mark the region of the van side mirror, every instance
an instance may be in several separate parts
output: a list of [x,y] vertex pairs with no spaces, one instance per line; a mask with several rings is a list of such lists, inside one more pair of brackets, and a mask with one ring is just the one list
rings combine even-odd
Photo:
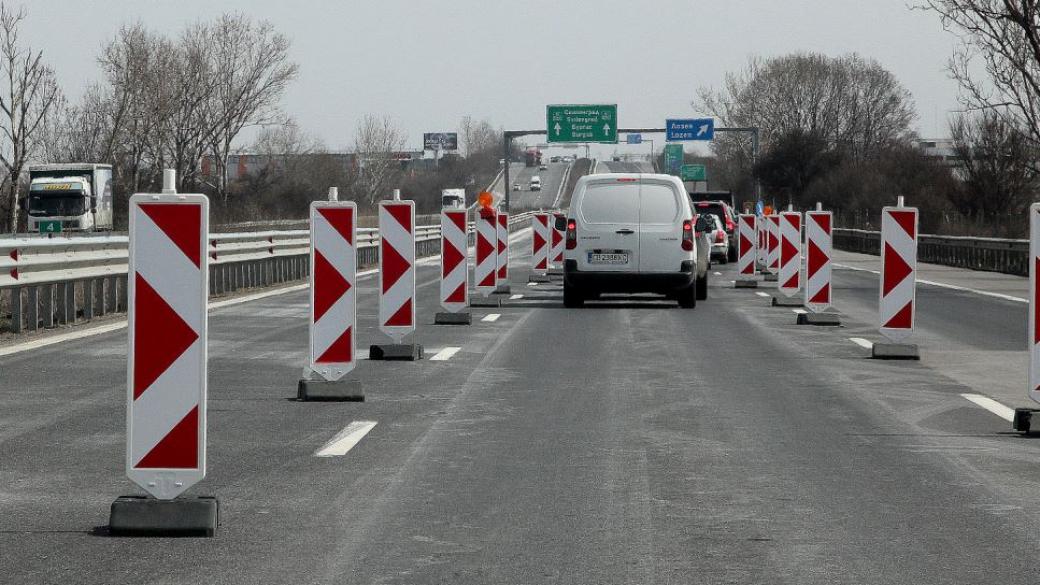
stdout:
[[554,226],[556,231],[565,231],[567,223],[565,217],[555,217]]
[[695,225],[695,231],[701,233],[705,232],[709,230],[709,226],[706,218],[702,215],[697,218]]

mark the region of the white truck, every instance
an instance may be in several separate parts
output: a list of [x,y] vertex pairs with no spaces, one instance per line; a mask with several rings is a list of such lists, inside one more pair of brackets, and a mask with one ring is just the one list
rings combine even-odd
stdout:
[[463,209],[465,206],[465,190],[463,189],[451,188],[453,189],[442,189],[442,208],[449,209]]
[[28,214],[28,230],[34,233],[40,231],[40,224],[53,229],[55,222],[60,222],[60,231],[99,231],[112,230],[113,224],[112,166],[108,164],[88,164],[71,163],[67,164],[42,164],[29,166],[29,191],[24,203]]

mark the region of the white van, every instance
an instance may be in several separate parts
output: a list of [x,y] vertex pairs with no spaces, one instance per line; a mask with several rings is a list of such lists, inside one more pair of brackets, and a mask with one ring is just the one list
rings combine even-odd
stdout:
[[676,176],[659,174],[595,174],[581,177],[576,185],[567,219],[564,270],[564,305],[577,308],[586,300],[607,292],[664,294],[677,300],[682,307],[692,308],[707,296],[708,263],[705,250],[699,250],[695,230],[702,233],[707,227],[701,219],[696,222],[684,185]]
[[541,180],[539,176],[536,175],[531,178],[529,186],[529,191],[541,191]]

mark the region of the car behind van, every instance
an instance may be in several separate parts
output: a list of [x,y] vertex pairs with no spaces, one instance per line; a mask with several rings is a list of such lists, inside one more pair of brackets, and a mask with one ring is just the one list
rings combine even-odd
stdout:
[[567,220],[564,271],[564,304],[568,307],[580,307],[586,299],[598,297],[601,293],[658,293],[677,299],[681,307],[694,308],[697,300],[707,298],[708,250],[699,250],[695,233],[707,230],[706,220],[695,220],[690,201],[683,184],[676,176],[658,174],[615,174],[584,175],[577,182]]
[[541,181],[540,177],[536,175],[536,176],[532,177],[529,184],[529,191],[541,191]]

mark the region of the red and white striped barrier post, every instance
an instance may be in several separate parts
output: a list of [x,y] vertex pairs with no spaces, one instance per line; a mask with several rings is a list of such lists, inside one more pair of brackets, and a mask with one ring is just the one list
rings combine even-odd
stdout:
[[548,282],[549,256],[550,227],[551,217],[550,213],[538,212],[533,215],[532,226],[532,271],[529,281],[534,282]]
[[757,235],[756,254],[756,267],[759,272],[764,272],[766,269],[768,249],[768,223],[764,215],[756,215],[756,231]]
[[126,473],[129,479],[157,499],[121,497],[111,506],[110,529],[116,534],[197,533],[211,536],[216,530],[217,501],[212,498],[177,498],[206,476],[208,272],[207,242],[208,232],[208,199],[203,195],[175,194],[172,172],[166,171],[164,194],[134,194],[129,201],[127,441],[126,448]]
[[804,304],[810,313],[799,315],[796,321],[800,324],[829,325],[840,325],[840,318],[837,313],[824,312],[833,304],[832,295],[832,223],[833,217],[831,212],[822,211],[822,206],[817,203],[817,210],[805,213],[806,261],[806,270],[804,296]]
[[499,211],[497,215],[497,252],[496,256],[497,276],[496,278],[498,283],[495,293],[510,294],[510,288],[508,276],[509,244],[508,240],[509,236],[508,220],[509,216],[508,212],[503,211]]
[[1029,265],[1030,277],[1029,334],[1030,359],[1029,382],[1029,395],[1032,400],[1040,403],[1040,287],[1037,282],[1040,277],[1040,203],[1033,203],[1029,208],[1030,242],[1030,260]]
[[497,287],[497,210],[489,206],[479,206],[475,211],[476,239],[476,264],[474,272],[474,283],[476,291],[486,300]]
[[441,260],[440,303],[446,312],[436,313],[435,324],[471,324],[471,314],[463,311],[469,304],[468,277],[468,245],[467,212],[461,209],[444,209],[441,214]]
[[[358,383],[337,383],[356,366],[357,297],[356,286],[357,261],[356,240],[357,215],[355,202],[313,201],[310,207],[310,289],[309,360],[308,368],[298,386],[298,399],[303,400],[364,400]],[[319,376],[321,380],[312,379],[312,374]]]
[[[793,300],[801,288],[801,230],[802,216],[800,212],[788,211],[780,213],[780,232],[778,290],[785,298]],[[774,296],[774,304],[782,304],[775,301],[778,299]],[[797,305],[801,306],[801,301],[797,300]]]
[[413,201],[399,200],[396,191],[394,200],[381,201],[379,206],[380,266],[379,329],[392,340],[394,344],[370,346],[370,360],[395,359],[414,360],[421,359],[423,352],[421,344],[402,344],[402,339],[416,330],[415,278],[415,207]]
[[780,220],[779,215],[772,214],[766,217],[766,241],[767,245],[766,256],[766,269],[767,273],[765,277],[766,281],[776,281],[779,270],[780,230]]
[[894,207],[889,206],[882,209],[881,235],[881,270],[879,307],[880,319],[879,332],[893,343],[887,344],[874,344],[872,352],[874,358],[889,358],[918,359],[917,346],[904,343],[912,336],[916,306],[916,281],[918,209],[903,206],[903,198],[899,196],[899,203]]
[[564,213],[554,212],[550,220],[551,224],[550,274],[562,275],[563,271],[565,238],[565,230],[556,228],[556,219],[565,219]]
[[752,214],[741,214],[738,218],[738,257],[737,261],[738,277],[735,283],[736,288],[753,288],[757,287],[755,260],[757,256],[756,247],[757,230],[756,225],[756,216]]

